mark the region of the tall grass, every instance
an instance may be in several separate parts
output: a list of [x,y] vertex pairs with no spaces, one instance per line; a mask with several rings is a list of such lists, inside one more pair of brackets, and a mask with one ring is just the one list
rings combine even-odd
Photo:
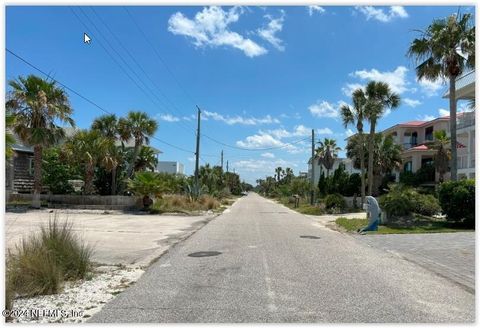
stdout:
[[46,226],[42,226],[39,233],[31,235],[16,246],[14,251],[10,251],[7,257],[7,283],[11,288],[10,292],[24,296],[44,295],[58,293],[64,280],[83,279],[91,268],[90,258],[93,252],[92,248],[82,242],[73,232],[73,225],[66,220],[61,223],[55,215]]
[[200,211],[217,209],[221,205],[219,201],[213,197],[207,195],[203,195],[199,197],[196,201],[186,196],[180,195],[165,195],[162,199],[158,199],[153,205],[150,210],[153,214],[160,213],[171,212],[175,212],[186,213],[194,211]]

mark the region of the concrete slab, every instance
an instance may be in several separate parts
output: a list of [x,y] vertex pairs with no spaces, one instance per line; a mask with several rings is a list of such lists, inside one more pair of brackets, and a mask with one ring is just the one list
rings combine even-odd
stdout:
[[69,219],[74,225],[74,229],[83,240],[94,247],[93,261],[105,264],[122,264],[130,266],[146,266],[153,260],[157,258],[173,244],[187,237],[217,215],[211,214],[201,216],[157,215],[138,214],[118,212],[110,212],[105,215],[103,211],[85,210],[33,210],[22,213],[6,212],[5,217],[5,233],[6,247],[11,249],[22,239],[35,232],[43,225],[47,225],[50,219],[56,216],[61,220]]

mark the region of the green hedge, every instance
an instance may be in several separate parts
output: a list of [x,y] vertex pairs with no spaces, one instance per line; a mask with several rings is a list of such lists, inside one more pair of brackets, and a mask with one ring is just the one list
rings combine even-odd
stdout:
[[391,185],[390,192],[380,197],[379,202],[380,207],[386,212],[388,217],[399,217],[411,215],[412,213],[423,214],[421,215],[431,216],[440,212],[441,208],[437,199],[432,195],[419,193],[417,190],[408,186],[400,185]]
[[473,229],[475,225],[475,183],[474,179],[467,179],[463,180],[443,182],[440,186],[438,191],[440,203],[443,211],[447,215],[447,220]]

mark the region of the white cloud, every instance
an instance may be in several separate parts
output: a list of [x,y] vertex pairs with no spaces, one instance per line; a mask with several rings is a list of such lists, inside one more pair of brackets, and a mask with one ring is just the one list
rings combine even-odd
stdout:
[[326,101],[322,101],[318,100],[317,103],[310,105],[308,108],[311,114],[315,117],[321,118],[322,117],[333,118],[337,118],[339,115],[339,108],[342,104],[346,103],[342,101],[337,102],[337,104],[333,104]]
[[333,131],[327,127],[328,128],[323,128],[315,130],[317,131],[317,134],[322,135],[328,135],[333,134]]
[[168,25],[168,30],[175,35],[183,35],[193,40],[194,45],[198,47],[209,46],[213,47],[224,46],[229,46],[243,51],[246,56],[251,57],[259,56],[269,52],[264,48],[250,39],[246,38],[238,33],[234,32],[229,29],[230,24],[238,21],[243,9],[239,7],[234,7],[225,12],[221,7],[215,6],[210,7],[205,7],[201,12],[197,12],[194,19],[190,19],[179,12],[175,13],[169,18]]
[[355,9],[365,15],[367,20],[374,19],[378,21],[386,23],[391,21],[396,18],[406,18],[409,16],[404,7],[400,6],[392,6],[387,10],[378,7],[368,6],[356,6]]
[[438,111],[440,117],[448,116],[450,115],[450,111],[442,108],[441,107]]
[[284,44],[283,46],[283,41],[276,36],[277,33],[282,31],[284,19],[284,14],[282,10],[282,16],[278,18],[274,19],[271,15],[264,15],[269,21],[266,26],[262,28],[257,30],[258,35],[265,40],[271,44],[280,51],[284,51],[285,49]]
[[355,134],[355,132],[349,128],[348,128],[345,133],[346,136],[349,137]]
[[421,116],[418,116],[417,119],[421,121],[430,121],[435,119],[435,116],[431,115],[425,115]]
[[250,149],[275,148],[280,148],[290,153],[295,154],[303,152],[304,150],[292,144],[281,142],[281,137],[277,137],[269,133],[260,131],[258,134],[247,136],[244,140],[240,140],[235,143],[239,147]]
[[[457,113],[468,112],[472,111],[472,108],[470,108],[468,103],[460,103],[457,107]],[[440,108],[438,111],[439,116],[442,117],[446,116],[450,116],[450,110],[448,109]]]
[[311,6],[307,6],[308,11],[310,16],[311,16],[315,13],[313,12],[317,12],[321,14],[325,12],[326,10],[322,7],[318,5],[309,5]]
[[350,74],[350,75],[358,78],[363,80],[372,81],[372,80],[384,82],[388,84],[392,90],[392,91],[400,94],[406,91],[408,91],[407,87],[406,74],[408,70],[405,66],[399,66],[393,71],[389,71],[381,72],[376,69],[366,70],[362,70],[356,71]]
[[273,174],[276,167],[281,167],[285,168],[287,167],[294,168],[298,167],[298,164],[294,162],[288,161],[282,159],[272,160],[265,160],[250,159],[246,160],[243,160],[231,163],[239,171],[250,172],[254,172],[258,174]]
[[424,92],[426,96],[431,97],[436,95],[439,90],[443,88],[444,82],[442,78],[439,78],[438,80],[432,81],[426,79],[422,79],[417,81],[420,86],[422,91]]
[[162,114],[156,117],[158,118],[158,119],[163,121],[170,122],[176,122],[180,121],[180,118],[174,116],[170,114]]
[[273,118],[272,116],[268,115],[259,118],[251,117],[243,117],[238,115],[236,116],[225,116],[216,112],[205,111],[202,112],[204,118],[210,118],[216,121],[221,121],[229,125],[233,125],[237,124],[244,125],[253,125],[266,124],[281,123],[277,118]]
[[273,153],[267,152],[266,153],[262,153],[261,156],[265,158],[275,158],[275,155]]
[[343,94],[348,97],[351,97],[353,92],[357,89],[364,89],[365,86],[361,84],[357,83],[347,83],[342,89]]
[[413,108],[418,106],[422,104],[419,100],[416,100],[408,98],[404,98],[403,101],[406,105],[411,107]]

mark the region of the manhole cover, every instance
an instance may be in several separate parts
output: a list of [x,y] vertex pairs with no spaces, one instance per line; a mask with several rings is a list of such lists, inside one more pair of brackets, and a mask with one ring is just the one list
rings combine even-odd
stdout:
[[300,237],[300,238],[311,239],[319,239],[321,238],[317,236],[303,235],[301,236]]
[[187,255],[190,257],[202,257],[217,256],[223,253],[216,251],[199,251],[201,252],[197,252],[193,253]]

